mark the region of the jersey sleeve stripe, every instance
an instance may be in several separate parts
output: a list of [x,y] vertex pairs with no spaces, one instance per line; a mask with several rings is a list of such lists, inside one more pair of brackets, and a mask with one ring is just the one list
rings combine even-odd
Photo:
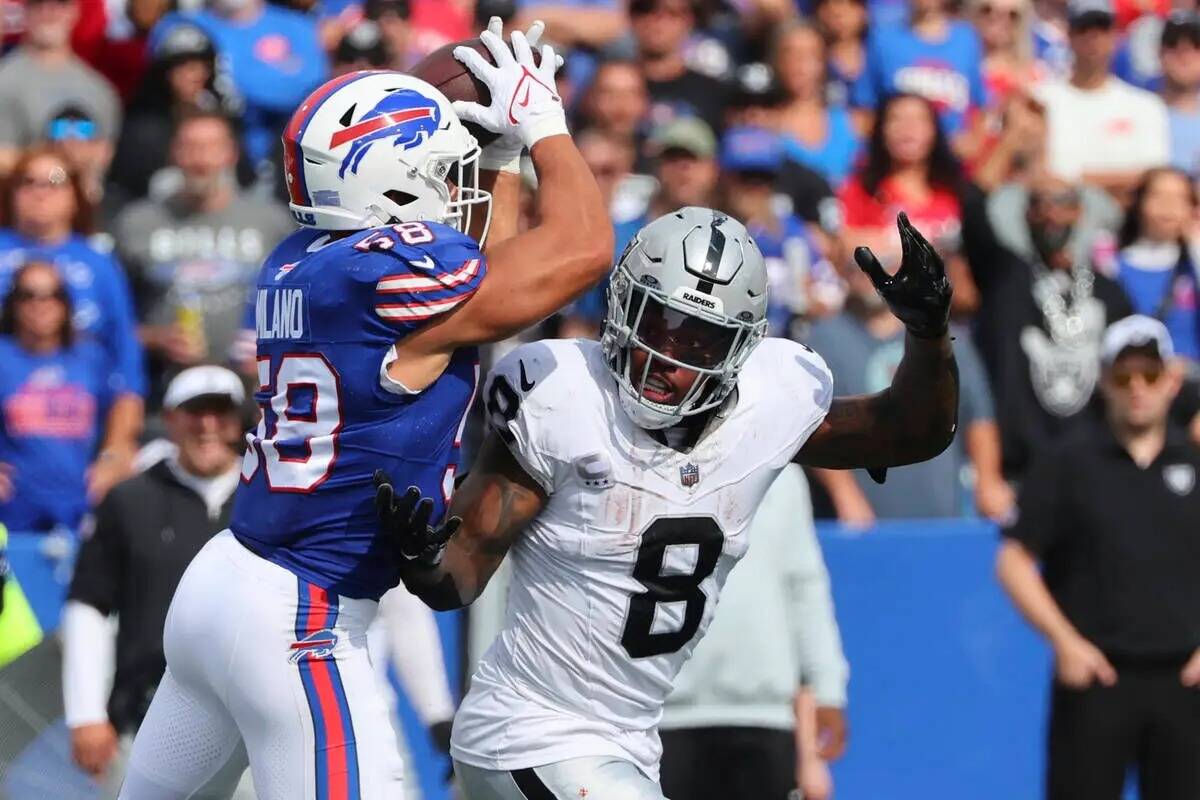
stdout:
[[448,289],[471,283],[480,273],[481,259],[470,259],[456,270],[434,277],[424,275],[406,274],[384,276],[378,283],[377,291],[382,294],[417,293]]
[[474,294],[474,290],[441,300],[432,302],[377,304],[375,308],[377,315],[385,320],[406,321],[413,321],[424,320],[448,312]]

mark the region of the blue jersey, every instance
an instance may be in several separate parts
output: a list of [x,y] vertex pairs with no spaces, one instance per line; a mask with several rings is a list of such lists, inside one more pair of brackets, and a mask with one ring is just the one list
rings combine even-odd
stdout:
[[29,353],[10,335],[0,337],[0,361],[5,367],[0,373],[0,462],[9,465],[15,492],[7,502],[0,502],[0,521],[14,531],[44,531],[61,524],[74,529],[88,509],[85,476],[99,445],[104,419],[111,401],[114,379],[102,346],[87,338],[52,353]]
[[64,281],[73,305],[73,321],[77,332],[86,334],[103,345],[120,383],[114,389],[145,395],[146,387],[142,348],[138,335],[131,291],[124,270],[114,257],[91,246],[85,237],[74,233],[58,244],[42,245],[11,230],[0,230],[0,295],[7,294],[16,271],[29,260],[52,262]]
[[347,597],[376,599],[400,580],[391,544],[379,541],[372,478],[375,469],[384,469],[401,489],[414,485],[436,502],[435,519],[444,514],[453,486],[465,418],[478,384],[479,366],[476,348],[459,349],[442,375],[421,393],[411,393],[387,378],[385,365],[395,341],[467,299],[479,287],[487,267],[475,241],[444,225],[413,222],[363,231],[333,241],[322,231],[301,230],[286,238],[266,260],[255,289],[255,318],[261,421],[249,440],[231,522],[232,533],[249,549],[316,585]]
[[935,42],[922,39],[906,25],[873,27],[867,46],[867,65],[852,88],[851,101],[853,105],[873,109],[889,95],[903,92],[925,97],[935,105],[945,132],[952,137],[964,128],[968,111],[986,106],[987,99],[981,71],[982,49],[977,35],[968,23],[951,20],[944,39]]

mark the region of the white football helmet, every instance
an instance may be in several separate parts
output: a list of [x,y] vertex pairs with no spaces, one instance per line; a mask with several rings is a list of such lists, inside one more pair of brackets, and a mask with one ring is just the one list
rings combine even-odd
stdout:
[[479,189],[479,145],[459,120],[447,98],[430,84],[397,71],[358,71],[332,79],[313,92],[294,113],[283,135],[285,173],[292,215],[300,225],[328,230],[357,230],[395,222],[426,221],[442,222],[464,232],[471,231],[475,213],[485,215],[479,242],[484,240],[491,213],[491,195]]
[[[637,426],[657,430],[680,423],[684,417],[708,411],[722,404],[735,386],[738,372],[766,332],[767,278],[764,258],[744,225],[720,212],[699,207],[686,207],[658,218],[641,229],[621,254],[610,278],[607,315],[601,341],[608,367],[618,382],[620,405]],[[644,394],[655,363],[672,365],[698,373],[693,385],[678,403],[670,404],[653,401]],[[636,349],[646,354],[643,367],[635,370],[632,355]]]

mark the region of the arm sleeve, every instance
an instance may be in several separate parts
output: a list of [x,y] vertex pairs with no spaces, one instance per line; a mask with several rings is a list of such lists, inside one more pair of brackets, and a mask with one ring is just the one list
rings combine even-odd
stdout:
[[123,579],[123,564],[120,521],[116,505],[119,492],[115,491],[109,494],[97,509],[95,530],[91,536],[81,545],[68,595],[69,600],[79,601],[95,608],[103,615],[115,613],[119,588]]
[[503,439],[516,459],[530,476],[548,493],[552,493],[557,482],[562,461],[558,456],[556,433],[562,433],[551,423],[557,406],[570,407],[570,395],[563,385],[561,370],[549,348],[544,343],[536,342],[515,349],[498,362],[489,375],[485,387],[484,399],[488,426]]
[[781,386],[774,399],[777,404],[774,419],[779,420],[779,427],[774,433],[782,448],[771,462],[771,466],[780,467],[794,458],[828,413],[833,397],[833,376],[822,357],[805,345],[785,339],[767,339],[758,346],[772,349],[774,373]]
[[1036,556],[1041,557],[1053,546],[1060,536],[1059,516],[1058,511],[1061,489],[1059,479],[1062,459],[1061,450],[1057,448],[1036,458],[1027,476],[1022,481],[1017,503],[1016,519],[1000,531],[1003,536],[1019,542]]
[[800,665],[800,683],[810,688],[820,706],[845,707],[850,669],[844,655],[833,604],[829,577],[815,532],[809,490],[801,468],[790,464],[781,473],[772,491],[786,490],[791,508],[790,516],[794,521],[791,546],[793,552],[794,568],[788,592],[792,607],[790,612]]
[[375,279],[374,314],[399,333],[411,332],[434,317],[447,313],[472,296],[482,283],[487,269],[486,260],[475,242],[446,226],[405,223],[391,230],[377,229],[355,245],[356,249],[368,248],[365,253],[374,256],[371,273]]
[[65,605],[61,624],[63,652],[62,674],[65,723],[70,727],[106,721],[108,717],[106,708],[115,667],[115,639],[113,629],[108,618],[92,605],[76,600],[70,600]]
[[384,623],[392,659],[409,700],[424,724],[428,726],[451,719],[454,712],[454,704],[449,685],[438,627],[432,611],[401,584],[386,593],[380,602],[379,611]]

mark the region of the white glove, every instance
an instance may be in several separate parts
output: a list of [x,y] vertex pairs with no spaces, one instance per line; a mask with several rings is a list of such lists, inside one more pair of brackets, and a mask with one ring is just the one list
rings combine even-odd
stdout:
[[[524,149],[524,145],[517,133],[513,132],[502,136],[482,148],[479,163],[479,169],[517,174],[520,172],[520,159]],[[524,34],[531,48],[537,46],[545,26],[541,20],[535,20]],[[503,35],[503,23],[500,17],[494,15],[489,19],[487,30],[502,39]],[[558,62],[561,66],[561,56]]]
[[486,107],[478,103],[455,100],[453,107],[460,120],[477,124],[504,137],[514,133],[523,146],[531,148],[542,138],[568,133],[562,102],[555,89],[554,74],[560,61],[551,46],[541,46],[541,64],[535,66],[530,41],[522,31],[513,31],[510,36],[512,51],[489,23],[489,28],[481,33],[481,39],[490,52],[497,66],[488,63],[480,54],[469,48],[459,47],[454,50],[454,56],[489,88],[492,103]]

